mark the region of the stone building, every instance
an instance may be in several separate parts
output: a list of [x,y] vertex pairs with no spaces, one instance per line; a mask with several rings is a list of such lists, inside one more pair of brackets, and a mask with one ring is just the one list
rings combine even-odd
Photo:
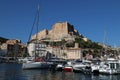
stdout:
[[31,43],[29,43],[27,47],[29,55],[33,57],[33,55],[34,57],[36,52],[36,55],[41,56],[45,56],[47,54],[46,49],[46,44],[42,43],[36,44],[33,42]]
[[[37,36],[39,40],[47,38],[48,34],[49,31],[45,29],[43,30],[39,32],[38,33],[37,35],[39,36]],[[31,40],[37,39],[36,38],[36,34],[32,36]]]
[[75,47],[71,48],[67,48],[57,47],[50,47],[50,46],[46,48],[47,51],[55,55],[55,57],[66,59],[82,59],[82,49],[78,47],[78,44],[75,44]]
[[[74,40],[74,39],[76,36],[80,36],[79,35],[78,31],[74,29],[74,26],[67,22],[58,22],[60,23],[55,23],[52,28],[52,30],[46,30],[46,29],[39,32],[38,35],[38,39],[41,40],[41,39],[44,40],[48,40],[61,41],[61,39],[70,40]],[[36,37],[36,35],[33,35],[31,39],[35,39]]]
[[81,48],[65,48],[67,49],[63,49],[62,52],[65,59],[82,59],[82,55]]
[[11,56],[22,56],[22,54],[26,52],[26,46],[22,44],[20,40],[12,39],[14,40],[7,40],[5,44],[4,42],[1,46],[1,50],[3,55],[9,56],[13,57]]
[[7,53],[7,45],[8,44],[5,43],[1,44],[0,52],[0,56],[6,55]]

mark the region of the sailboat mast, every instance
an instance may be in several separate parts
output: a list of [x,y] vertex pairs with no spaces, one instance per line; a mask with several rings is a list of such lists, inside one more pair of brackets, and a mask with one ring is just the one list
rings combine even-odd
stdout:
[[39,11],[40,13],[39,8],[39,4],[38,7],[37,14],[38,12],[37,17],[36,30],[36,37],[35,50],[35,59],[36,61],[36,57],[38,53],[39,46],[38,33],[39,20]]
[[38,6],[38,14],[37,25],[36,35],[36,39],[38,39],[38,32],[39,20],[39,15],[40,17],[39,12],[40,12],[39,9],[39,4]]

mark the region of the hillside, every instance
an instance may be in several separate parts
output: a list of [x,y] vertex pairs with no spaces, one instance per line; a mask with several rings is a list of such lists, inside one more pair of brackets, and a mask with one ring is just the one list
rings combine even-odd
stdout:
[[4,43],[9,39],[6,38],[0,37],[0,43]]

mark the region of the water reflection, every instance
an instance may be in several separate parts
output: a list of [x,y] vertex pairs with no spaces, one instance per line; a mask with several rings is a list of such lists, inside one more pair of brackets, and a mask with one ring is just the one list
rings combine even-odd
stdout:
[[7,64],[4,63],[0,64],[0,80],[24,80],[21,76],[21,71],[20,68],[21,70],[21,66],[22,65],[18,64],[17,65],[12,63]]
[[99,79],[102,80],[120,80],[120,75],[99,75]]
[[27,80],[92,80],[92,76],[90,75],[85,75],[80,73],[66,72],[53,72],[45,70],[25,70],[24,73],[25,76],[26,74]]
[[58,72],[46,70],[23,70],[21,69],[21,65],[19,64],[0,64],[0,80],[120,80],[120,75],[85,75],[81,73],[65,72]]
[[24,72],[23,70],[23,75],[26,75],[23,77],[26,77],[26,80],[120,80],[120,76],[118,75],[87,75],[80,73],[66,72],[53,72],[45,70],[25,70]]
[[45,70],[25,70],[23,71],[23,75],[26,75],[24,77],[28,78],[26,79],[28,80],[74,80],[73,77],[74,79],[73,75],[74,77],[73,73],[69,72],[53,72]]

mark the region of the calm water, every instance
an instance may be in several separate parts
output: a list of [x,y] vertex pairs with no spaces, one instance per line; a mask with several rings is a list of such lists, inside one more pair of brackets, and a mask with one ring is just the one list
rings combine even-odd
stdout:
[[116,75],[112,76],[113,75],[109,76],[111,75],[100,75],[96,76],[90,75],[85,75],[81,73],[64,72],[53,72],[46,70],[22,70],[21,68],[21,64],[9,64],[11,63],[7,64],[4,63],[0,64],[0,80],[120,80],[120,75]]

